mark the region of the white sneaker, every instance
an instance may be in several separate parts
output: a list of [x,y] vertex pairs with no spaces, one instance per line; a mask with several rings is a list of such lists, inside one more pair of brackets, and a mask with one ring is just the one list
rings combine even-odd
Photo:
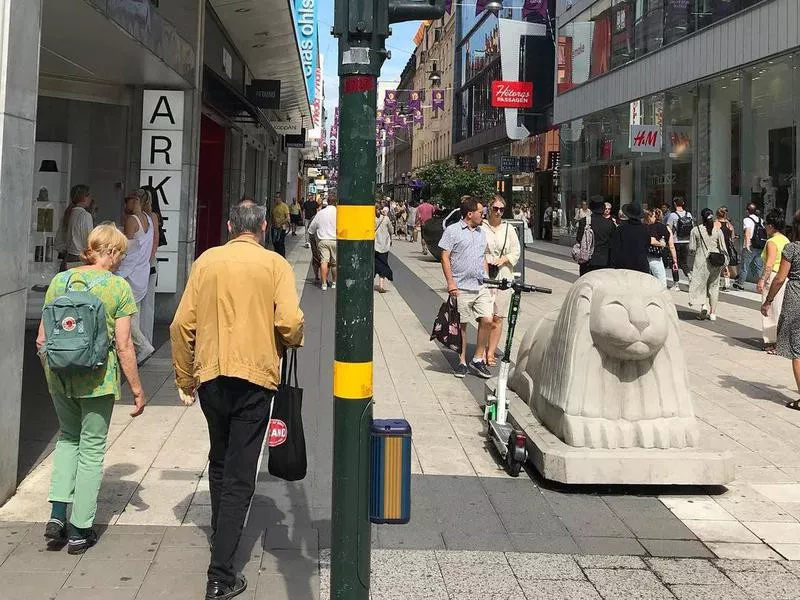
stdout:
[[328,288],[327,283],[323,283],[321,286],[322,291],[326,291]]
[[332,289],[336,289],[336,282],[332,282],[331,285],[331,287]]
[[716,321],[717,319],[717,318],[716,314],[709,314],[708,316],[708,320],[712,321]]

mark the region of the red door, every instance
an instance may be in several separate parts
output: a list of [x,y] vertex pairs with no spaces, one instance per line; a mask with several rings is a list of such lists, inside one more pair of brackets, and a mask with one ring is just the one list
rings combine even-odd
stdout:
[[201,122],[201,140],[198,173],[198,183],[197,194],[198,200],[196,242],[196,257],[207,249],[221,244],[223,209],[223,182],[225,147],[225,129],[203,114]]

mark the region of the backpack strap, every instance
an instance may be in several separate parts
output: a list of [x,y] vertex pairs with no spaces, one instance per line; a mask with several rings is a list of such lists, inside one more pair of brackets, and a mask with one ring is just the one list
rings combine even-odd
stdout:
[[[82,283],[88,292],[89,291],[98,285],[104,283],[111,277],[111,273],[108,272],[98,278],[93,282],[89,284],[85,281],[80,279],[76,279],[76,283]],[[72,291],[72,279],[75,274],[74,272],[69,274],[65,287],[65,291]]]

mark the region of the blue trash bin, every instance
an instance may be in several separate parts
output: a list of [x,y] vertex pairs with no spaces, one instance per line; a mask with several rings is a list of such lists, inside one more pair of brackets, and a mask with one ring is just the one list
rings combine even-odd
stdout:
[[379,419],[372,421],[370,455],[371,466],[370,473],[370,522],[378,524],[406,524],[410,519],[411,449],[411,425],[404,419]]

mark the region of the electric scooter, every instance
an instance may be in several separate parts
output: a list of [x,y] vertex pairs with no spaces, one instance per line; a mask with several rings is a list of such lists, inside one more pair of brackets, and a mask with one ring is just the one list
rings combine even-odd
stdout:
[[522,292],[552,293],[551,289],[524,284],[516,280],[487,280],[483,284],[499,290],[513,290],[508,316],[508,329],[504,353],[501,361],[495,394],[488,395],[483,418],[488,422],[487,436],[494,444],[500,454],[507,472],[513,477],[518,477],[523,464],[527,461],[526,437],[525,433],[514,429],[507,421],[508,407],[506,392],[509,372],[513,337],[517,321]]

